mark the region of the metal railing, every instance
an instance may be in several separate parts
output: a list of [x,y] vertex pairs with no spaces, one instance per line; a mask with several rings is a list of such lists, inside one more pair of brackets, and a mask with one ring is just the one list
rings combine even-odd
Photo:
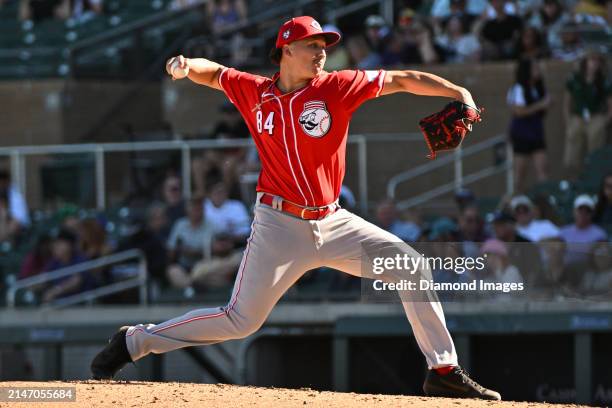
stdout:
[[[107,153],[116,152],[172,150],[181,152],[181,175],[183,182],[183,198],[188,199],[191,194],[191,158],[193,149],[218,149],[255,146],[251,139],[234,140],[192,140],[91,144],[78,144],[6,147],[0,148],[0,156],[10,157],[12,179],[21,191],[26,191],[26,171],[25,160],[27,156],[50,154],[78,154],[89,153],[94,155],[96,207],[100,210],[106,210],[106,170],[105,157]],[[487,167],[469,175],[463,175],[463,163],[464,159],[484,150],[489,149],[505,142],[505,135],[499,135],[468,147],[458,149],[453,153],[416,167],[391,178],[387,186],[387,196],[396,199],[396,192],[398,185],[452,163],[455,169],[455,176],[453,181],[399,203],[398,208],[405,209],[415,206],[476,181],[498,173],[506,172],[507,193],[512,193],[513,185],[512,162],[512,149],[507,145],[506,161],[500,165]],[[369,205],[367,164],[368,158],[368,141],[385,142],[409,142],[422,143],[422,135],[417,133],[407,134],[356,134],[350,136],[347,143],[356,145],[358,167],[357,171],[359,207],[362,213],[367,214]],[[247,181],[253,183],[252,174]]]
[[49,272],[44,273],[28,278],[15,281],[9,285],[6,294],[6,303],[8,308],[14,308],[16,301],[16,295],[18,291],[31,287],[98,268],[134,259],[138,259],[138,272],[135,277],[127,279],[114,283],[84,292],[58,299],[48,304],[47,307],[52,308],[63,307],[87,301],[91,301],[97,298],[111,294],[121,292],[127,289],[138,287],[140,304],[145,305],[148,303],[147,281],[148,275],[145,257],[141,250],[133,249],[106,256]]
[[[21,191],[26,191],[26,171],[25,160],[27,156],[50,154],[78,154],[89,153],[94,155],[96,204],[97,209],[102,210],[106,209],[106,175],[105,154],[112,152],[171,150],[181,150],[181,173],[183,189],[183,196],[186,200],[191,194],[191,157],[193,149],[217,149],[254,146],[252,139],[235,140],[205,140],[137,142],[121,143],[49,145],[4,147],[0,149],[0,156],[10,157],[12,179]],[[357,145],[359,167],[358,171],[359,201],[360,209],[366,214],[368,209],[367,162],[367,140],[388,141],[415,141],[421,139],[414,134],[402,135],[384,134],[386,135],[353,135],[349,137],[348,143]]]
[[[392,177],[387,184],[387,197],[396,199],[397,189],[399,185],[451,164],[454,166],[454,180],[405,200],[397,202],[398,209],[405,210],[417,206],[437,197],[453,191],[457,191],[466,185],[496,174],[506,173],[506,191],[508,195],[512,195],[514,186],[513,173],[513,154],[511,146],[506,141],[506,135],[499,135],[465,148],[461,146],[452,153],[434,160]],[[505,160],[500,164],[487,167],[468,175],[464,175],[463,167],[464,159],[487,149],[493,148],[501,144],[505,144]]]

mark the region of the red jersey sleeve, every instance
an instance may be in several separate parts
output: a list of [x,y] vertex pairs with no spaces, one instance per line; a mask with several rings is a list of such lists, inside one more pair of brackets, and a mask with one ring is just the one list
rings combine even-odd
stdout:
[[252,106],[258,99],[258,87],[268,79],[268,78],[240,71],[233,68],[224,68],[218,78],[219,83],[224,92],[229,99],[237,108],[246,107],[250,110]]
[[340,102],[348,112],[352,113],[363,103],[368,100],[379,96],[383,88],[386,71],[382,70],[375,71],[353,70],[344,70],[337,73]]

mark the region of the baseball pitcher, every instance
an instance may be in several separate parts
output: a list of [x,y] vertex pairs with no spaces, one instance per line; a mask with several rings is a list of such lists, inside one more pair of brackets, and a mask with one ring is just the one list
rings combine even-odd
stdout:
[[[399,243],[401,250],[412,256],[420,255],[392,234],[339,207],[338,199],[345,172],[345,154],[349,123],[354,112],[367,100],[399,92],[455,99],[440,113],[424,119],[421,125],[433,157],[436,151],[456,147],[480,116],[470,92],[440,77],[427,73],[408,70],[361,70],[325,71],[326,49],[338,43],[340,35],[334,32],[324,32],[318,22],[309,16],[292,18],[281,26],[270,58],[281,68],[272,78],[246,73],[202,58],[188,59],[180,55],[168,60],[166,68],[174,80],[187,76],[192,82],[222,91],[241,113],[254,139],[262,164],[258,182],[254,220],[230,300],[225,306],[191,311],[182,316],[157,324],[141,324],[123,327],[111,337],[109,344],[92,360],[91,369],[94,379],[110,379],[127,363],[136,361],[151,353],[163,353],[189,346],[211,344],[245,337],[257,331],[281,296],[308,270],[324,266],[340,270],[355,276],[369,277],[362,267],[363,247],[380,243]],[[453,341],[446,327],[441,303],[435,301],[412,301],[403,294],[402,304],[429,369],[423,388],[426,395],[501,400],[500,394],[476,384],[459,366]],[[390,273],[381,277],[389,281],[400,280],[400,274]]]

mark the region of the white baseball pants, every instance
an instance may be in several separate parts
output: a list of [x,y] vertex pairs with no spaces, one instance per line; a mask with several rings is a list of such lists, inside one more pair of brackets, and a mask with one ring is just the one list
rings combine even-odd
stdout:
[[[355,276],[367,275],[362,266],[363,245],[382,243],[401,243],[400,239],[386,231],[343,209],[317,221],[301,220],[259,203],[258,197],[252,229],[242,260],[229,303],[222,307],[193,310],[183,315],[159,324],[139,324],[128,329],[126,336],[127,348],[134,362],[150,353],[163,353],[188,346],[213,344],[227,340],[246,337],[259,329],[280,297],[309,269],[325,266],[340,270]],[[411,325],[417,342],[426,359],[429,369],[457,364],[456,351],[451,337],[447,329],[441,304],[436,301],[410,300],[408,292],[401,293],[403,307]],[[390,273],[376,276],[385,281],[397,281],[403,277],[398,274]],[[414,256],[420,256],[409,246],[402,243],[400,248]],[[425,270],[425,276],[431,273]]]

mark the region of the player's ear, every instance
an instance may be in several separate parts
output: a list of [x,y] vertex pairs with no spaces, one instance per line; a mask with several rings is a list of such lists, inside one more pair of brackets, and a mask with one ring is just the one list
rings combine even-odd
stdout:
[[287,55],[288,56],[292,56],[293,49],[292,51],[291,45],[284,45],[283,48],[283,54]]

